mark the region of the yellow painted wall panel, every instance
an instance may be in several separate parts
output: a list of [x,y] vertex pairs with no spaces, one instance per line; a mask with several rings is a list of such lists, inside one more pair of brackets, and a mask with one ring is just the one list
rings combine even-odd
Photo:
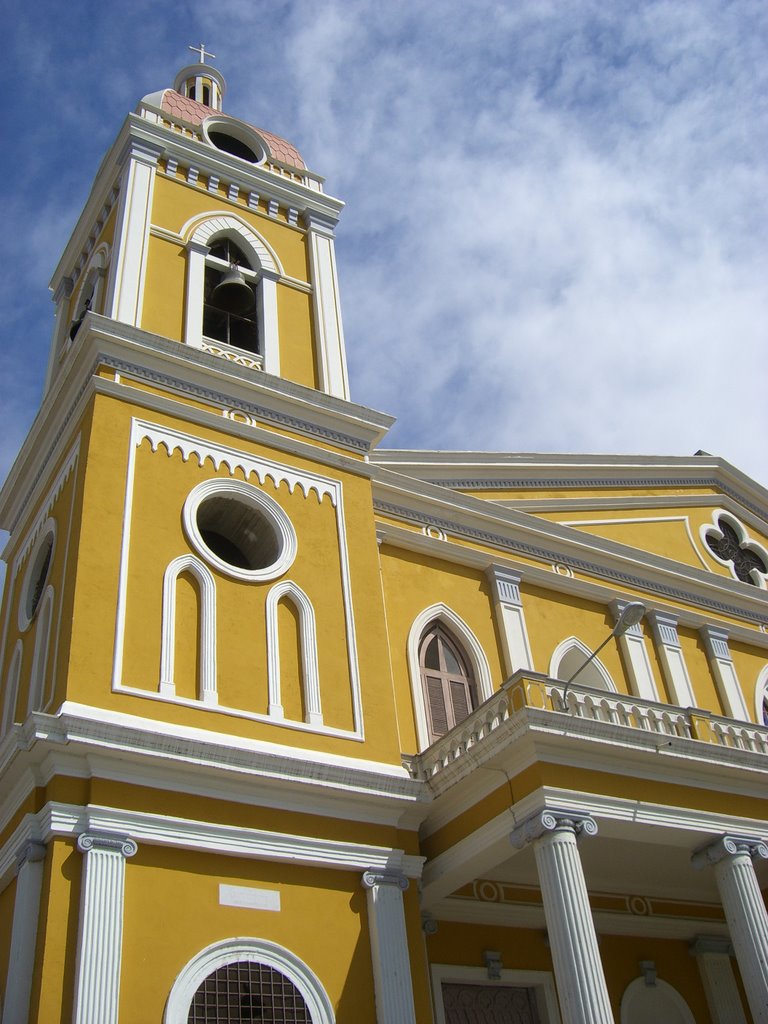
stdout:
[[185,292],[187,265],[186,252],[183,246],[178,243],[151,235],[149,239],[146,267],[146,275],[140,323],[142,329],[180,342],[184,337]]
[[311,295],[280,284],[277,290],[278,318],[280,341],[280,376],[311,388],[319,388],[319,376],[316,361],[316,346],[315,346]]
[[82,855],[76,848],[74,841],[57,839],[49,844],[42,887],[40,920],[37,938],[36,970],[31,1000],[30,1024],[70,1024],[74,989],[82,864]]

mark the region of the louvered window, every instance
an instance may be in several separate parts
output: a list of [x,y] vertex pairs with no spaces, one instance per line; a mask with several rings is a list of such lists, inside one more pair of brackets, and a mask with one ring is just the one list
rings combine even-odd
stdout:
[[475,685],[468,661],[457,643],[440,624],[435,623],[427,628],[422,638],[420,646],[420,668],[429,724],[430,740],[434,740],[465,719],[477,704]]

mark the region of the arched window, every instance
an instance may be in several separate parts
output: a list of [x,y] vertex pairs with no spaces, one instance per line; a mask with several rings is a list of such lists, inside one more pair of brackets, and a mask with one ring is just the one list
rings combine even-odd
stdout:
[[421,639],[419,651],[419,663],[431,741],[441,736],[466,718],[477,705],[477,692],[468,659],[456,641],[440,623],[436,622],[427,627]]
[[756,722],[760,725],[768,727],[768,664],[761,671],[758,676],[755,693]]
[[218,942],[199,953],[183,968],[173,985],[166,1006],[164,1024],[199,1024],[215,1021],[225,1024],[239,1024],[246,1021],[271,1021],[282,1024],[334,1024],[335,1019],[331,1003],[321,983],[313,971],[289,950],[268,940],[257,938],[233,938]]
[[[204,286],[203,333],[204,337],[254,353],[260,352],[257,278],[241,248],[228,236],[212,242],[206,261]],[[235,284],[222,285],[226,277],[233,274],[235,266],[242,280]]]
[[[559,644],[553,653],[550,663],[549,674],[551,678],[566,681],[572,678],[589,657],[591,653],[590,649],[575,637],[571,637]],[[578,676],[576,681],[577,685],[616,692],[616,687],[610,675],[603,665],[599,658],[595,658]]]

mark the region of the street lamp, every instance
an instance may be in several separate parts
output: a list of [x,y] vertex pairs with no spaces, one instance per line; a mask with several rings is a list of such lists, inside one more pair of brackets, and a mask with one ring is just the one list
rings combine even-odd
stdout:
[[589,665],[612,638],[621,636],[634,625],[638,624],[646,613],[646,606],[640,602],[631,602],[626,604],[620,614],[612,631],[600,645],[582,664],[570,677],[565,684],[562,696],[562,702],[564,707],[569,686],[578,675]]

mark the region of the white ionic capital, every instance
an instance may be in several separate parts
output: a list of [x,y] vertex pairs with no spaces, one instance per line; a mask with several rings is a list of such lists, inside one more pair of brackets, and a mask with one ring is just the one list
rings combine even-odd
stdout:
[[[658,702],[659,698],[641,624],[637,622],[616,639],[621,650],[634,694],[644,699]],[[618,621],[628,602],[614,599],[610,605],[615,621]]]
[[521,575],[501,566],[492,565],[487,568],[487,576],[493,588],[494,601],[505,657],[505,668],[508,676],[521,669],[529,671],[533,671],[533,660],[525,622],[524,611],[520,594]]
[[696,958],[704,990],[713,1024],[747,1024],[741,999],[731,963],[732,946],[728,937],[703,935],[697,937],[689,948],[692,955]]
[[73,1024],[117,1024],[122,944],[125,860],[137,852],[136,842],[126,836],[88,832],[80,835],[77,842],[78,849],[85,854],[79,924]]
[[724,835],[693,854],[692,861],[695,868],[713,865],[717,884],[747,997],[755,1024],[768,1024],[768,917],[753,864],[753,859],[768,859],[768,845],[760,839],[735,835]]
[[725,715],[740,720],[749,721],[749,716],[728,643],[728,634],[724,630],[705,625],[700,631],[708,657],[710,667],[718,689]]
[[22,848],[16,858],[17,875],[5,1000],[2,1018],[3,1024],[26,1024],[29,1018],[29,1006],[35,962],[35,952],[46,847],[41,843],[29,840]]
[[695,707],[693,691],[677,629],[677,619],[669,614],[656,611],[649,611],[646,616],[650,622],[662,668],[672,701],[680,707]]
[[362,882],[366,889],[376,1004],[377,1024],[415,1024],[416,1020],[413,999],[411,973],[402,894],[409,886],[408,880],[399,872],[370,869],[363,873]]
[[576,843],[577,834],[595,835],[598,827],[590,815],[578,812],[545,810],[524,822],[511,836],[513,844],[519,846],[532,841],[536,861],[562,1015],[563,1024],[614,1024],[603,970],[583,871]]

